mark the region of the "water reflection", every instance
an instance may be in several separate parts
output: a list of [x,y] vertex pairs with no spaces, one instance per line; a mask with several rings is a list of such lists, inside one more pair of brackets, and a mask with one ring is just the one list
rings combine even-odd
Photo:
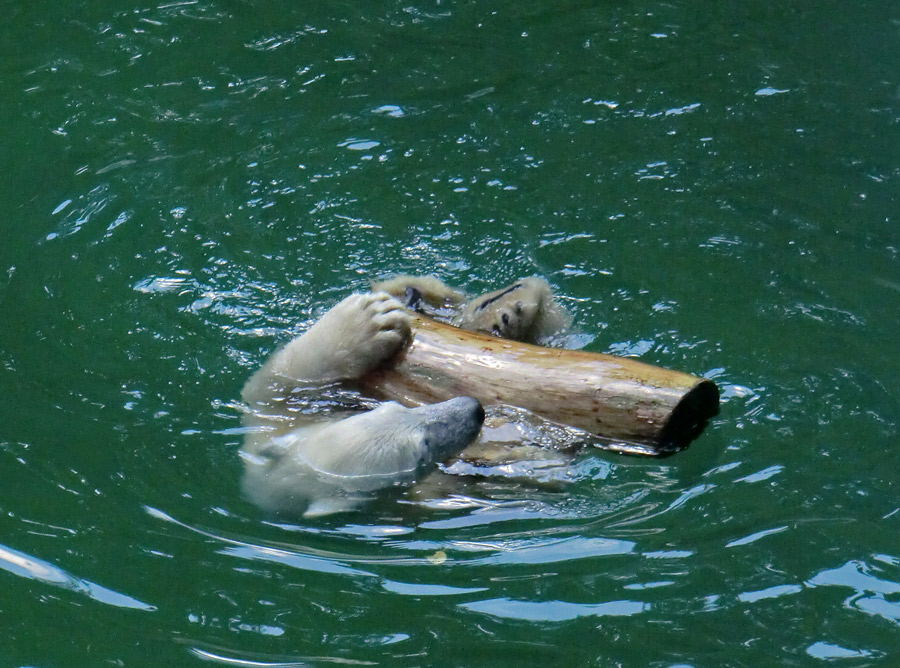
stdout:
[[854,650],[845,648],[835,644],[820,641],[809,646],[806,651],[809,655],[815,658],[830,661],[837,659],[870,658],[879,658],[883,656],[881,652],[870,650]]
[[745,537],[733,540],[726,544],[726,547],[734,547],[741,546],[753,543],[767,536],[783,532],[788,529],[787,525],[756,532]]
[[271,562],[302,570],[341,575],[366,576],[374,577],[374,574],[342,565],[339,561],[303,555],[295,552],[267,547],[251,545],[234,545],[220,549],[220,554],[248,560]]
[[557,622],[567,621],[586,616],[597,617],[620,616],[631,616],[650,610],[650,605],[638,601],[622,600],[591,604],[580,604],[556,600],[539,602],[515,600],[504,598],[498,598],[460,604],[459,608],[496,617],[528,621]]
[[204,661],[218,663],[229,666],[233,666],[255,668],[306,668],[310,665],[306,660],[288,661],[269,661],[248,659],[243,656],[228,656],[222,653],[223,650],[212,651],[198,647],[190,648],[191,653]]
[[[851,588],[856,592],[843,601],[846,607],[857,610],[866,614],[880,617],[896,624],[900,623],[900,602],[888,599],[900,593],[900,582],[878,577],[874,573],[882,573],[884,569],[859,560],[852,560],[837,568],[821,571],[805,583],[810,587],[833,586]],[[885,566],[892,567],[896,571],[900,562],[897,558],[878,554],[875,558]]]
[[763,590],[748,592],[743,592],[737,595],[738,600],[742,602],[747,602],[751,603],[766,599],[777,598],[788,595],[800,593],[804,589],[798,585],[780,585],[767,588]]
[[74,575],[50,563],[0,544],[0,568],[12,574],[85,595],[99,602],[116,607],[147,611],[155,611],[156,607]]
[[487,587],[455,587],[443,585],[425,584],[415,584],[398,582],[390,580],[385,580],[382,585],[384,589],[390,592],[406,596],[449,596],[476,593],[487,591]]

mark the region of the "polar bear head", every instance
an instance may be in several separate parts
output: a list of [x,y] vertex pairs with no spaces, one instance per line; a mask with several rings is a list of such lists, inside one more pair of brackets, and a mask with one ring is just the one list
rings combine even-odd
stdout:
[[485,332],[499,337],[526,342],[533,342],[563,330],[571,324],[571,315],[554,301],[549,284],[543,279],[535,277],[520,280],[505,288],[481,296],[467,304],[454,323],[461,328]]
[[253,502],[269,511],[302,513],[306,516],[321,515],[352,509],[379,490],[409,483],[432,469],[440,462],[459,453],[477,437],[484,419],[484,410],[477,400],[466,396],[431,405],[411,409],[390,401],[371,411],[331,423],[301,427],[271,440],[265,449],[245,456],[244,491]]

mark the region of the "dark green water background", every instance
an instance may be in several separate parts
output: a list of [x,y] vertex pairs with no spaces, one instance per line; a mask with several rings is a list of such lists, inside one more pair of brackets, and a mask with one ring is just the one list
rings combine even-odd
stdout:
[[[2,2],[0,65],[3,177],[0,181],[0,613],[1,666],[650,666],[895,666],[900,650],[899,354],[900,10],[896,2],[305,2],[193,1]],[[394,271],[430,273],[475,293],[533,273],[546,276],[563,296],[593,351],[616,352],[716,379],[723,391],[723,412],[689,450],[662,461],[591,450],[579,455],[565,484],[538,485],[519,480],[460,483],[455,504],[437,508],[390,498],[362,512],[311,522],[272,522],[240,496],[240,385],[270,350],[353,290]]]

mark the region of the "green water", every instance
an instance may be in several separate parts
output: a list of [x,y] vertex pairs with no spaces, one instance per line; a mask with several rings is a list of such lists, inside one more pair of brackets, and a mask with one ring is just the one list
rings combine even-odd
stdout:
[[[900,11],[896,3],[575,2],[279,3],[216,0],[62,3],[4,3],[0,32],[0,112],[4,174],[0,184],[0,471],[0,665],[37,667],[247,665],[516,666],[894,666],[900,647],[899,355]],[[660,461],[586,450],[572,462],[567,483],[547,485],[520,479],[461,480],[444,504],[390,497],[359,513],[306,522],[271,521],[239,495],[239,388],[270,350],[352,291],[395,271],[435,274],[474,293],[532,273],[548,277],[574,314],[588,350],[616,353],[713,378],[723,391],[723,411],[690,449]]]

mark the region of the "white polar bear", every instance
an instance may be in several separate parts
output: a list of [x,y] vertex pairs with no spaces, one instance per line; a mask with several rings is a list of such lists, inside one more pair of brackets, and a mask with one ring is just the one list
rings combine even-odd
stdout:
[[371,411],[343,419],[309,423],[310,417],[290,403],[292,396],[358,379],[391,359],[406,343],[410,335],[410,316],[401,304],[385,293],[353,294],[338,304],[303,334],[274,354],[246,383],[241,396],[250,408],[244,419],[248,427],[242,454],[245,466],[242,490],[251,501],[266,511],[314,516],[354,509],[381,489],[409,483],[435,468],[438,463],[459,453],[478,436],[485,415],[479,401],[465,396],[429,406],[407,408],[390,401]]

